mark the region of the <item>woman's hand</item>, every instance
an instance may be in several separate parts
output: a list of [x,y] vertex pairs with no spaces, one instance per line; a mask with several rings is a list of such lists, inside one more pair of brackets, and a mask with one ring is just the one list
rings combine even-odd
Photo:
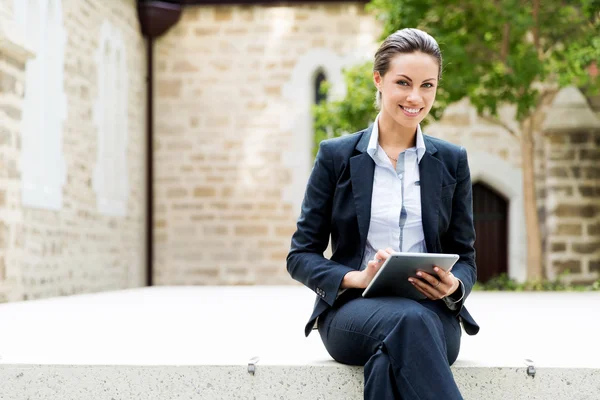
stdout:
[[431,300],[439,300],[452,294],[459,288],[460,284],[457,278],[450,272],[447,272],[436,266],[433,268],[437,275],[437,277],[429,274],[423,271],[419,271],[417,274],[418,278],[408,278],[414,287]]
[[358,271],[353,271],[346,274],[341,286],[343,288],[354,288],[365,289],[369,284],[387,259],[394,250],[388,247],[387,249],[378,251],[374,257],[374,259],[368,262],[367,266],[364,270]]

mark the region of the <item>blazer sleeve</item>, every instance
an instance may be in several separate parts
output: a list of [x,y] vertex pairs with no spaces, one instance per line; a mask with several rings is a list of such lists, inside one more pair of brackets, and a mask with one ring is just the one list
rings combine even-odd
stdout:
[[457,182],[452,202],[452,208],[450,221],[448,229],[441,239],[442,250],[446,253],[458,254],[460,258],[452,270],[453,274],[462,282],[461,289],[463,290],[462,297],[454,310],[457,315],[460,312],[465,300],[470,293],[476,280],[475,247],[474,249],[475,233],[473,220],[472,197],[472,187],[466,150],[461,146],[457,171]]
[[302,283],[313,291],[331,306],[332,306],[337,296],[342,280],[346,274],[354,269],[325,258],[323,254],[328,245],[331,228],[331,220],[333,197],[336,186],[336,178],[332,158],[329,152],[329,142],[325,141],[320,144],[313,168],[308,181],[301,209],[301,213],[297,222],[297,229],[291,238],[291,248],[287,257],[287,269],[292,278]]

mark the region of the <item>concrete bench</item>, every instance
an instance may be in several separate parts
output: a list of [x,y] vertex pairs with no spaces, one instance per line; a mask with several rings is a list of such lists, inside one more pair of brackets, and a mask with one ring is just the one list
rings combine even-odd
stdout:
[[[297,286],[271,287],[154,287],[57,298],[0,305],[0,399],[72,400],[169,399],[286,399],[362,399],[362,368],[338,364],[327,354],[316,331],[307,339],[302,333],[315,297],[308,289]],[[468,300],[469,309],[483,328],[475,338],[463,335],[461,355],[452,370],[466,399],[541,399],[600,399],[600,295],[595,293],[496,293],[474,292]],[[525,358],[533,360],[535,377],[528,376]],[[248,364],[253,356],[260,357],[253,374],[249,373]]]

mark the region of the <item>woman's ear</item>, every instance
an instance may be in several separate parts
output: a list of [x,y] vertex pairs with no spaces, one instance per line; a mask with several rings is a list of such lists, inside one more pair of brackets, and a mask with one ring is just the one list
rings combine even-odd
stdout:
[[382,82],[382,78],[379,72],[380,71],[374,71],[373,76],[374,83],[379,92],[380,91],[381,91]]

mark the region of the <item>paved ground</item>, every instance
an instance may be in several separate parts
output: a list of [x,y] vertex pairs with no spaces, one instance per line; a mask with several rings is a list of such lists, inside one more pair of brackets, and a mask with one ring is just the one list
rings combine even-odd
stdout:
[[[303,334],[304,324],[312,309],[314,294],[304,287],[271,287],[154,287],[7,304],[0,304],[0,367],[5,364],[118,365],[245,365],[252,356],[260,356],[259,365],[335,365],[325,350],[316,331],[307,340]],[[489,366],[494,367],[524,367],[526,358],[532,359],[537,367],[586,368],[600,368],[600,293],[507,293],[473,292],[466,304],[483,329],[474,338],[463,334],[462,349],[455,367]]]

